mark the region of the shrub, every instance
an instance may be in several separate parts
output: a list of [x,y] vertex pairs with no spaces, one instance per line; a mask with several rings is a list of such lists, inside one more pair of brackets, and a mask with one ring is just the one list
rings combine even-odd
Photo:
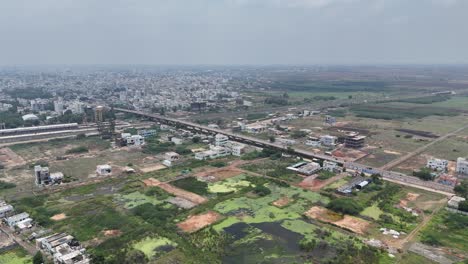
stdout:
[[356,215],[360,213],[364,208],[360,204],[353,200],[348,198],[340,198],[333,200],[328,204],[327,208],[328,208],[336,212],[339,212],[345,214]]
[[85,153],[89,151],[89,149],[85,146],[79,146],[74,148],[73,148],[66,151],[67,154],[72,154]]
[[258,195],[261,196],[265,196],[270,194],[271,192],[271,190],[263,185],[258,185],[254,187],[253,192]]
[[11,189],[11,188],[15,188],[17,186],[13,183],[10,183],[2,181],[0,181],[0,190]]
[[173,185],[180,188],[200,195],[204,195],[208,194],[208,184],[205,182],[200,181],[193,177],[190,177],[182,179],[172,182],[172,186]]

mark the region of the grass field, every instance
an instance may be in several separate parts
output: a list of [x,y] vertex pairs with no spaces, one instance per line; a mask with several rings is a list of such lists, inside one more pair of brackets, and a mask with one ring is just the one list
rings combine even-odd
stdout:
[[433,244],[453,248],[458,250],[461,252],[468,252],[468,243],[466,243],[468,240],[468,216],[457,214],[452,213],[445,210],[440,210],[432,219],[426,227],[421,233],[420,238],[422,242],[429,241]]
[[19,247],[14,249],[6,251],[7,252],[0,253],[0,263],[3,264],[32,264],[32,257],[28,255],[27,254],[23,249]]

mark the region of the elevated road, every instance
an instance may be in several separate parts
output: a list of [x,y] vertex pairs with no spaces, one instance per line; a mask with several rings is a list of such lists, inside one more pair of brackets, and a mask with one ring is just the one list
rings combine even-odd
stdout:
[[341,158],[337,158],[332,156],[319,154],[301,149],[295,148],[291,148],[264,140],[219,129],[211,128],[206,126],[183,120],[166,117],[160,115],[148,113],[140,111],[118,108],[114,108],[115,111],[119,111],[147,117],[161,123],[170,125],[179,128],[184,128],[196,132],[214,135],[219,133],[225,135],[231,140],[264,148],[271,148],[286,152],[291,154],[310,159],[314,158],[336,162],[348,170],[352,170],[360,172],[375,173],[379,173],[386,180],[404,185],[440,193],[448,196],[453,195],[453,188],[450,186],[444,185],[434,182],[423,181],[418,178],[380,168],[370,168],[366,165],[353,162],[347,162]]

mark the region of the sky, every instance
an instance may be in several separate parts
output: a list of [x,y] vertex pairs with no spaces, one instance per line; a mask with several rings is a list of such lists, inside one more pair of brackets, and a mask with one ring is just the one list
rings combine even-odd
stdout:
[[468,64],[468,0],[0,0],[0,65],[59,64],[253,64],[259,65],[275,64]]

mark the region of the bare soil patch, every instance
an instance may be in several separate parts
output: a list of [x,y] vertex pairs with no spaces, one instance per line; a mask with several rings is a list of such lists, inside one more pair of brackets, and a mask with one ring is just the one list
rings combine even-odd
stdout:
[[288,198],[290,197],[284,196],[282,197],[277,200],[273,202],[272,201],[272,206],[273,205],[280,208],[284,207],[290,203],[294,201],[295,200]]
[[354,217],[347,215],[345,215],[343,219],[332,223],[334,224],[345,229],[347,229],[355,233],[362,234],[364,234],[370,225],[370,223],[362,219]]
[[185,232],[192,233],[212,224],[220,219],[221,219],[221,215],[215,212],[211,211],[208,212],[203,214],[190,216],[184,221],[176,225]]
[[308,217],[332,224],[337,226],[351,231],[358,234],[364,234],[370,225],[370,223],[362,219],[354,217],[347,215],[341,216],[341,215],[322,207],[314,206],[304,213]]
[[109,237],[113,237],[121,235],[122,233],[121,231],[117,229],[112,229],[114,230],[104,230],[103,232],[104,236]]
[[173,194],[178,197],[180,197],[193,203],[198,205],[199,204],[204,203],[208,201],[208,199],[197,194],[183,190],[167,183],[161,182],[153,178],[149,178],[149,179],[142,180],[146,186],[156,186],[171,194]]
[[166,168],[167,167],[161,164],[156,164],[158,165],[149,166],[141,168],[140,169],[143,173],[147,173],[149,172],[161,170]]
[[233,167],[229,166],[231,167],[219,168],[200,172],[194,175],[198,178],[204,178],[209,176],[213,176],[214,177],[214,181],[219,181],[239,175],[243,173],[244,173],[244,171],[240,169]]
[[18,166],[21,166],[26,164],[26,162],[23,158],[7,147],[3,148],[0,148],[0,161],[6,168],[10,168]]
[[57,214],[51,217],[51,219],[55,221],[59,221],[67,218],[67,216],[63,213],[59,213],[61,214]]

